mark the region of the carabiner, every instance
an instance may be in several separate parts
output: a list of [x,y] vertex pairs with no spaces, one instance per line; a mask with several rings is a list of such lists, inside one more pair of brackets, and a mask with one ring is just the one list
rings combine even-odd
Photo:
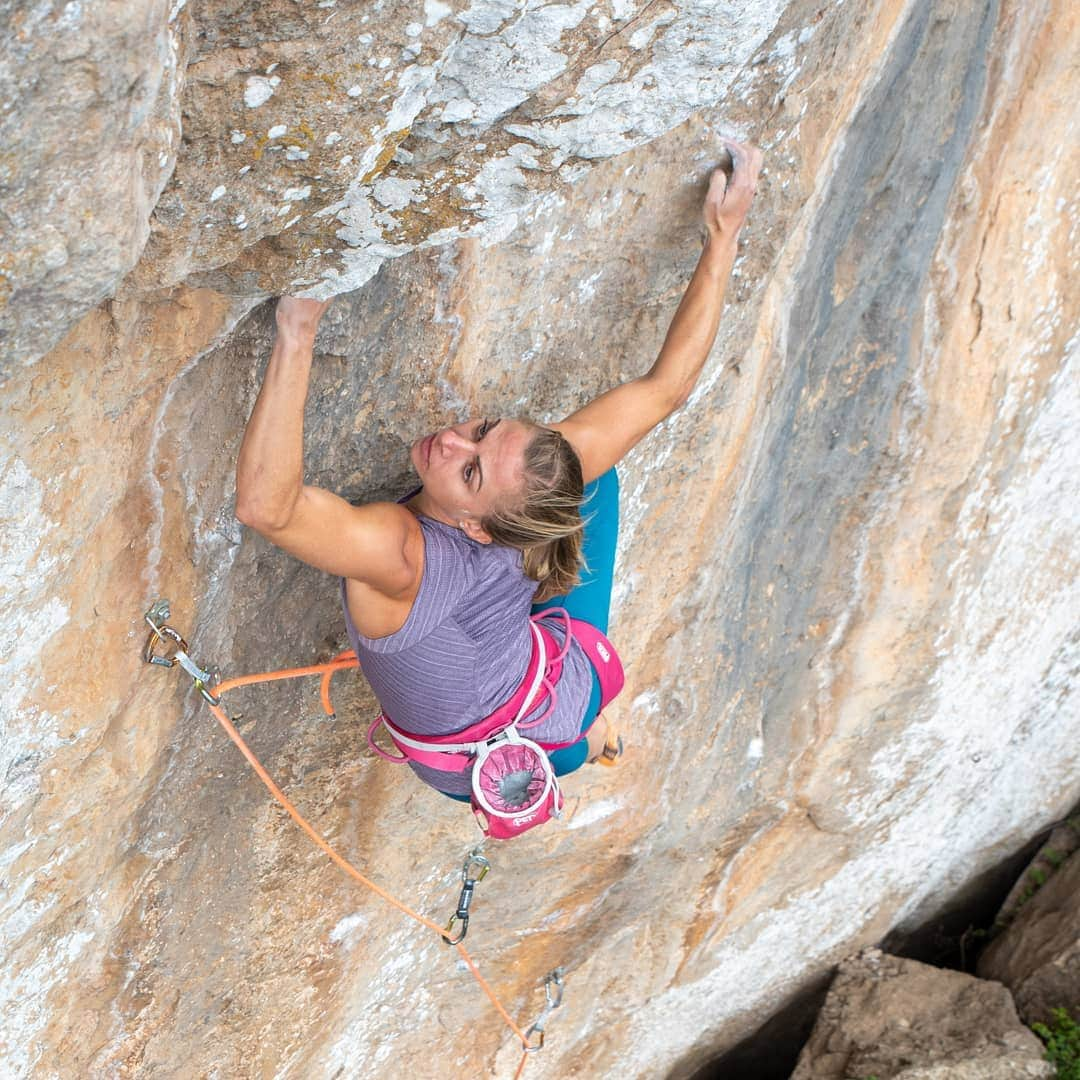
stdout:
[[[523,1048],[526,1053],[536,1053],[544,1047],[544,1030],[547,1017],[562,1004],[564,980],[562,968],[556,968],[545,977],[545,990],[546,1004],[539,1017],[524,1033],[525,1043]],[[539,1035],[539,1042],[531,1046],[529,1041],[534,1033]]]
[[[467,857],[463,866],[462,875],[463,882],[467,883],[471,880],[474,883],[481,881],[486,875],[490,869],[490,862],[483,856],[477,847]],[[470,869],[475,863],[480,869],[480,873],[474,877],[470,874]]]
[[[188,645],[179,632],[165,623],[153,627],[144,646],[143,653],[143,660],[147,663],[170,668],[178,663],[177,652],[186,652]],[[155,652],[158,643],[168,638],[174,646],[170,654]]]
[[454,914],[448,922],[442,937],[444,943],[450,946],[455,946],[461,943],[465,938],[467,934],[469,922],[469,918],[466,914],[461,920],[461,928],[459,933],[454,937],[448,936],[458,918],[457,912]]
[[[155,665],[170,668],[178,664],[191,677],[196,688],[204,699],[213,706],[220,704],[220,699],[212,694],[208,687],[214,676],[208,671],[202,669],[188,656],[188,644],[178,631],[163,621],[171,614],[168,600],[162,599],[155,602],[144,614],[144,620],[151,629],[142,653],[144,662]],[[164,638],[172,642],[171,652],[156,652],[157,646]]]
[[220,698],[212,694],[201,679],[194,679],[194,685],[205,701],[212,706],[216,706],[220,705]]
[[[553,1010],[561,1006],[562,1002],[564,982],[562,968],[556,968],[545,977],[545,993],[548,1009]],[[554,984],[555,991],[551,990]]]
[[[463,885],[456,910],[446,925],[446,932],[442,936],[445,943],[449,945],[456,945],[463,941],[468,931],[470,909],[476,884],[484,878],[490,869],[490,862],[475,848],[466,858],[462,872]],[[453,938],[448,936],[457,921],[461,922],[460,934]],[[472,876],[470,872],[474,864],[481,868],[478,876]]]
[[[524,1052],[528,1054],[538,1052],[543,1049],[545,1036],[544,1029],[541,1022],[539,1021],[529,1027],[524,1033],[526,1042],[523,1047]],[[539,1041],[534,1045],[529,1042],[534,1033],[539,1034]]]

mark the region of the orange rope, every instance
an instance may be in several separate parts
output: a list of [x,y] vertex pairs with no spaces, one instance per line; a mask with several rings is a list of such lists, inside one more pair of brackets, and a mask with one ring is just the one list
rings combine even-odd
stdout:
[[237,687],[310,675],[326,673],[332,675],[335,671],[358,667],[358,662],[354,655],[351,660],[338,657],[328,662],[321,664],[237,677],[225,681],[214,687],[215,696],[219,696],[229,690]]
[[528,1059],[528,1050],[523,1053],[513,1080],[520,1080],[521,1077],[524,1071],[525,1065]]
[[[303,817],[272,779],[230,721],[220,705],[209,704],[211,711],[275,799],[317,846],[327,854],[343,871],[410,918],[434,931],[442,938],[446,931],[430,919],[416,912],[363,875],[332,847]],[[214,687],[214,695],[219,698],[229,690],[241,686],[302,676],[319,674],[323,676],[321,688],[322,703],[327,715],[334,715],[328,694],[330,677],[337,671],[357,667],[359,661],[351,651],[342,654],[327,663],[233,678]],[[522,1044],[523,1054],[514,1079],[521,1077],[528,1055],[529,1039],[510,1016],[481,973],[463,944],[457,943],[455,947],[471,973],[495,1009]]]

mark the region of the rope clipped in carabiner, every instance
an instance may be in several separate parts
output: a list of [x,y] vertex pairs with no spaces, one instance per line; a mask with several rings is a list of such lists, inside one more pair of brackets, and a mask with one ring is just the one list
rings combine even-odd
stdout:
[[[216,685],[217,698],[204,688],[211,675],[196,666],[187,654],[187,644],[179,633],[165,623],[169,616],[169,602],[160,599],[143,615],[152,632],[142,652],[144,662],[165,667],[180,666],[192,677],[215,717],[275,800],[318,848],[349,876],[409,918],[446,939],[446,933],[433,921],[415,911],[363,874],[331,846],[299,812],[269,775],[227,717],[219,702],[226,692],[241,686],[311,675],[322,676],[321,695],[324,711],[330,717],[334,711],[328,694],[330,677],[338,670],[359,667],[355,653],[345,652],[325,663],[231,678]],[[485,876],[490,866],[477,847],[467,859],[463,871],[464,885],[458,909],[449,926],[460,916],[465,924],[455,946],[461,959],[493,1007],[518,1040],[523,1050],[515,1080],[520,1080],[529,1052],[528,1037],[515,1022],[480,972],[461,940],[465,935],[472,892],[477,882]],[[156,651],[163,639],[171,643],[161,652]],[[481,870],[473,874],[473,866]]]
[[[462,872],[463,885],[456,910],[446,925],[443,941],[449,945],[456,945],[463,941],[468,931],[471,905],[476,884],[486,876],[490,868],[490,862],[480,853],[480,848],[475,848],[466,858]],[[453,939],[449,936],[454,926],[459,920],[461,924],[460,932]],[[479,874],[474,876],[471,869],[474,865],[480,868]]]
[[[209,691],[208,686],[213,680],[213,674],[198,667],[187,653],[188,645],[179,632],[165,622],[170,616],[170,608],[168,599],[162,599],[155,602],[144,614],[144,621],[152,628],[143,649],[143,659],[145,663],[166,667],[180,666],[192,679],[196,688],[208,703],[217,706],[220,700]],[[166,640],[172,643],[164,652],[157,652],[158,644]]]

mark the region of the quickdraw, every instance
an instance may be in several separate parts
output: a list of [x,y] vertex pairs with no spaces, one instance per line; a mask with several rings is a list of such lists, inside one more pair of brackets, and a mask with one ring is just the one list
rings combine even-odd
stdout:
[[533,1034],[539,1034],[539,1040],[535,1045],[531,1045],[526,1048],[526,1053],[533,1053],[539,1051],[544,1046],[544,1030],[547,1019],[553,1011],[562,1005],[564,980],[562,968],[557,968],[546,976],[544,985],[546,998],[546,1005],[535,1022],[525,1032],[527,1040],[532,1038]]
[[[463,885],[456,910],[446,925],[446,932],[443,936],[444,942],[449,945],[456,945],[463,941],[468,931],[471,905],[476,884],[484,879],[490,869],[490,862],[480,853],[479,849],[474,849],[466,858],[462,872]],[[460,932],[452,939],[448,935],[452,932],[454,925],[459,920],[461,924]],[[480,866],[480,872],[476,877],[471,874],[472,865]]]
[[[213,706],[219,705],[219,699],[209,692],[208,685],[213,678],[213,674],[198,667],[188,654],[188,644],[176,630],[165,622],[170,616],[169,600],[163,599],[154,603],[144,615],[144,621],[152,628],[143,650],[143,661],[157,666],[170,667],[178,665],[192,677],[195,686],[206,701]],[[172,651],[167,653],[156,652],[158,644],[166,641],[173,642]]]
[[[413,910],[361,873],[341,855],[303,818],[262,766],[221,707],[221,699],[227,691],[245,685],[311,675],[321,675],[321,702],[328,717],[335,716],[329,696],[330,680],[337,671],[360,666],[356,657],[350,650],[341,654],[326,663],[238,677],[218,683],[212,693],[208,685],[216,678],[211,672],[200,667],[189,657],[187,640],[165,621],[170,617],[169,601],[163,599],[154,603],[143,616],[151,631],[142,651],[142,657],[146,664],[169,668],[179,666],[186,672],[218,721],[275,799],[309,837],[340,869],[410,918],[433,931],[454,947],[488,999],[521,1044],[522,1054],[514,1079],[522,1075],[528,1056],[543,1048],[544,1024],[551,1011],[561,1003],[562,971],[558,969],[547,976],[545,983],[547,1005],[536,1022],[525,1032],[516,1024],[484,978],[462,943],[468,928],[470,907],[475,886],[488,872],[490,865],[476,848],[468,855],[462,871],[463,886],[456,911],[445,929]],[[461,931],[452,941],[448,936],[456,921],[461,921]],[[474,874],[472,867],[480,867],[480,874]],[[538,1043],[530,1041],[539,1033]]]

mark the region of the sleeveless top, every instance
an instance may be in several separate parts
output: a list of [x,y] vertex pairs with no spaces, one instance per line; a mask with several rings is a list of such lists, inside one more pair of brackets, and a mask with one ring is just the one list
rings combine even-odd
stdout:
[[[359,634],[349,614],[343,580],[342,591],[347,632],[362,669],[384,711],[397,726],[419,735],[443,735],[461,730],[491,714],[511,696],[523,680],[533,648],[528,619],[537,583],[523,574],[521,554],[515,549],[477,543],[452,526],[419,516],[424,542],[424,566],[420,586],[407,620],[394,634],[374,639]],[[524,732],[527,737],[544,742],[564,742],[576,738],[592,691],[592,666],[575,641],[565,657],[554,712],[542,723]],[[450,774],[411,762],[410,766],[422,780],[447,793],[469,794],[471,770]],[[561,621],[553,620],[548,624],[561,646],[563,638]],[[540,715],[549,704],[545,701],[525,721]]]

